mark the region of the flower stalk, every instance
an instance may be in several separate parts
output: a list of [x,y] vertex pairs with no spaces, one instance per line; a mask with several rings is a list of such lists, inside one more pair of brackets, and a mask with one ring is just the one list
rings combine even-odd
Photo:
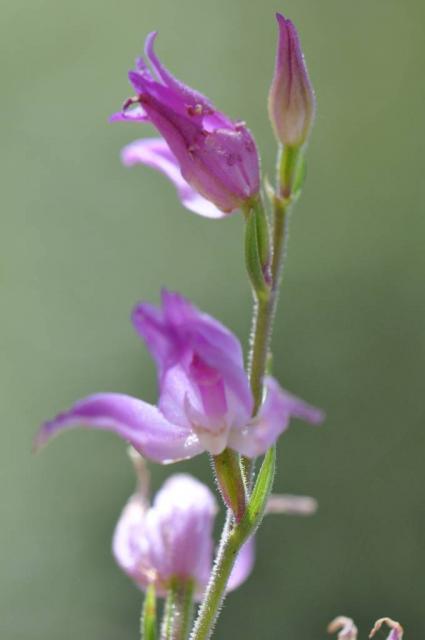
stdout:
[[175,579],[171,581],[164,605],[164,610],[162,623],[160,640],[187,640],[192,622],[193,614],[193,607],[194,585],[193,580],[181,580]]
[[265,456],[243,518],[240,523],[235,523],[230,509],[228,510],[219,548],[210,581],[191,636],[191,640],[208,640],[211,635],[226,593],[226,587],[237,557],[243,546],[254,533],[260,524],[265,512],[267,503],[272,489],[276,463],[275,446],[272,446]]
[[155,587],[152,583],[147,589],[142,609],[141,622],[141,636],[142,640],[156,640],[157,636],[156,623],[156,596]]
[[[269,356],[269,349],[278,297],[281,274],[287,238],[287,230],[290,210],[296,194],[295,190],[301,165],[302,151],[299,147],[288,150],[280,150],[278,157],[278,169],[277,192],[274,197],[272,244],[272,255],[265,260],[264,239],[268,234],[259,235],[257,226],[252,224],[254,214],[263,220],[267,220],[263,205],[259,199],[245,214],[247,223],[246,248],[249,252],[246,261],[248,274],[253,288],[254,304],[252,339],[249,360],[249,380],[254,401],[253,416],[257,414],[263,400],[264,382]],[[206,640],[210,637],[222,603],[225,596],[226,585],[237,554],[243,543],[258,527],[261,523],[267,499],[272,489],[275,465],[275,446],[266,455],[259,473],[244,516],[240,523],[232,526],[233,519],[231,510],[229,510],[212,576],[190,640]],[[253,485],[254,460],[242,455],[241,463],[248,486]],[[258,266],[261,262],[263,278],[262,283],[258,276]],[[264,481],[263,469],[266,465],[268,469],[267,482]],[[269,284],[265,276],[270,265]],[[257,242],[256,253],[251,247]],[[257,273],[253,279],[252,275],[254,269]],[[253,226],[257,233],[252,232]]]

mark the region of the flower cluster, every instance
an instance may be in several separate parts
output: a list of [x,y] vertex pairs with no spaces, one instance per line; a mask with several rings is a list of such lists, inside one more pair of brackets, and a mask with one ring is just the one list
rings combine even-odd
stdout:
[[[270,345],[290,210],[299,194],[299,179],[315,112],[315,99],[296,29],[291,22],[278,13],[278,41],[275,70],[269,96],[269,115],[278,143],[276,188],[268,187],[272,211],[268,211],[262,196],[259,153],[253,136],[244,121],[234,120],[216,108],[208,98],[176,79],[157,57],[154,48],[156,32],[146,37],[145,58],[139,58],[128,76],[135,93],[110,120],[151,123],[161,137],[136,140],[122,150],[122,160],[125,166],[144,164],[160,171],[173,183],[184,207],[205,217],[219,219],[242,209],[245,221],[245,259],[255,304],[249,364],[245,365],[242,346],[233,332],[178,293],[163,290],[159,307],[146,302],[137,303],[132,315],[133,326],[155,362],[158,381],[158,399],[155,405],[125,394],[105,392],[87,396],[40,427],[34,445],[39,449],[54,435],[75,426],[111,431],[130,444],[139,479],[137,491],[128,501],[117,524],[113,540],[113,554],[119,566],[146,594],[142,627],[145,640],[156,638],[156,596],[166,598],[160,636],[166,640],[186,640],[190,632],[192,603],[202,601],[191,640],[209,639],[225,594],[243,583],[250,573],[254,562],[254,535],[265,513],[311,514],[317,506],[313,498],[271,494],[275,470],[275,443],[294,417],[314,425],[322,423],[324,412],[283,389],[270,372]],[[213,534],[218,505],[210,489],[190,475],[179,473],[168,478],[150,505],[145,459],[165,465],[194,457],[209,452],[215,477],[228,512],[217,552]],[[357,640],[357,629],[350,619],[338,618],[329,628],[342,640]],[[387,640],[402,640],[402,628],[388,618],[377,621],[371,636],[386,622],[392,630]],[[255,473],[255,458],[264,456],[260,469]]]

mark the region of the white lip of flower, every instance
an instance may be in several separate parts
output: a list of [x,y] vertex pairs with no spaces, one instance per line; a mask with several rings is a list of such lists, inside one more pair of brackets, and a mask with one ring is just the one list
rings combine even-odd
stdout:
[[225,417],[221,417],[219,421],[209,420],[206,425],[206,415],[194,408],[186,394],[184,402],[186,415],[191,427],[204,448],[213,455],[219,455],[226,448],[228,441],[229,426],[226,421]]

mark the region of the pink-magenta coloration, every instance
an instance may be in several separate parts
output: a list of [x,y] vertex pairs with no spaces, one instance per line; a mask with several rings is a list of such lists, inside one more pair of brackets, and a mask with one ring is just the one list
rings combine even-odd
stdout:
[[390,632],[386,640],[402,640],[404,632],[403,628],[399,622],[395,621],[388,617],[384,617],[377,620],[373,628],[370,633],[369,638],[374,638],[378,631],[380,631],[385,625],[389,627]]
[[[113,541],[113,553],[118,564],[127,575],[143,590],[153,583],[158,595],[164,597],[173,579],[194,582],[196,599],[201,600],[211,573],[214,548],[213,529],[217,508],[215,499],[208,487],[189,475],[177,474],[168,479],[156,496],[153,505],[149,506],[141,493],[132,496],[123,510],[115,531]],[[234,589],[244,582],[251,572],[254,561],[254,544],[251,538],[240,551],[228,583],[228,590]]]
[[[224,114],[218,111],[206,97],[177,80],[160,62],[154,51],[155,33],[151,33],[146,39],[145,54],[151,66],[151,70],[142,58],[137,60],[135,70],[129,72],[129,78],[136,92],[136,96],[127,100],[121,112],[112,116],[112,121],[132,121],[149,122],[154,125],[163,138],[170,153],[164,158],[164,152],[157,152],[158,148],[154,141],[151,149],[142,141],[134,143],[129,161],[128,148],[124,150],[123,157],[126,164],[144,163],[159,169],[175,183],[181,196],[179,185],[186,183],[200,196],[214,205],[219,211],[211,216],[211,207],[188,206],[187,197],[181,197],[183,204],[193,211],[209,217],[221,217],[238,209],[246,202],[257,196],[260,187],[259,158],[254,139],[243,122],[234,122]],[[183,181],[179,181],[170,174],[170,163],[180,170]],[[138,153],[136,145],[141,145]]]
[[327,631],[331,634],[338,633],[337,638],[339,640],[357,640],[358,634],[358,630],[352,619],[345,616],[339,616],[332,621],[328,626]]
[[282,144],[289,146],[298,146],[304,144],[307,139],[314,120],[315,110],[315,96],[309,77],[297,30],[291,21],[280,14],[276,14],[280,34],[279,35],[274,75],[269,95],[269,115],[277,137]]
[[153,168],[163,173],[174,184],[181,202],[189,210],[209,218],[220,218],[226,215],[211,202],[202,196],[188,184],[188,182],[183,178],[177,161],[164,139],[160,138],[148,138],[135,141],[124,147],[121,154],[122,162],[127,166],[133,166],[137,164],[144,164]]
[[206,450],[216,456],[228,446],[246,456],[253,457],[263,454],[288,426],[291,417],[297,417],[313,424],[319,424],[323,418],[322,412],[283,390],[274,378],[267,377],[265,381],[265,399],[257,415],[252,419],[253,399],[243,361],[241,345],[236,336],[214,318],[202,312],[179,294],[163,290],[161,307],[156,307],[147,303],[138,304],[133,313],[133,323],[137,332],[145,342],[158,368],[159,398],[157,407],[123,394],[103,393],[90,396],[78,402],[69,410],[42,426],[36,439],[36,447],[40,446],[61,430],[80,425],[112,431],[131,444],[145,457],[164,464],[195,456]]

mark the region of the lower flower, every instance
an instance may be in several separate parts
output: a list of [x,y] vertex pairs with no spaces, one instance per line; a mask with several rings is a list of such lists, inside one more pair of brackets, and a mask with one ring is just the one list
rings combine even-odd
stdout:
[[54,435],[64,429],[80,425],[112,431],[128,442],[145,457],[164,464],[196,456],[204,451],[218,456],[227,446],[245,456],[254,457],[264,454],[288,426],[292,417],[300,418],[312,424],[319,424],[323,419],[322,411],[308,404],[281,388],[273,377],[265,377],[265,397],[257,415],[252,417],[253,401],[248,378],[245,372],[241,345],[235,335],[215,319],[201,311],[179,294],[163,291],[162,306],[158,308],[146,303],[137,304],[133,314],[133,322],[136,330],[145,342],[157,365],[160,394],[157,407],[127,395],[112,393],[101,393],[84,398],[68,410],[42,426],[34,442],[37,449]]
[[[184,474],[176,474],[169,478],[156,495],[153,504],[149,505],[143,492],[138,492],[130,498],[122,513],[116,528],[113,540],[113,552],[118,565],[143,591],[151,585],[155,587],[157,595],[165,597],[172,583],[185,583],[190,581],[194,586],[195,599],[201,599],[211,575],[214,549],[213,530],[215,518],[218,510],[215,499],[209,488],[191,476]],[[227,586],[228,591],[235,589],[244,582],[251,572],[254,561],[254,544],[251,538],[240,551]]]
[[[144,591],[153,586],[157,595],[165,597],[172,585],[190,583],[194,588],[194,596],[198,601],[202,598],[212,572],[215,544],[213,536],[214,524],[218,509],[215,497],[207,486],[188,474],[176,474],[169,477],[156,495],[151,505],[149,499],[149,474],[144,460],[135,450],[129,449],[139,482],[136,493],[131,496],[123,510],[116,527],[113,539],[113,554],[120,568]],[[272,495],[269,499],[265,514],[312,515],[315,511],[318,503],[308,496]],[[234,590],[248,578],[254,565],[254,538],[250,537],[240,550],[227,584],[227,591]]]

